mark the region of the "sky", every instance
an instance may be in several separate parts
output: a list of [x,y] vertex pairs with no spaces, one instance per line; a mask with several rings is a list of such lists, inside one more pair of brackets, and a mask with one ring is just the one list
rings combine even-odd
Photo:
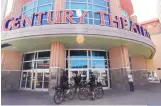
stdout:
[[156,14],[157,8],[157,0],[131,0],[133,5],[134,11],[134,15],[136,15],[139,23],[140,22],[141,22],[149,20],[156,18],[157,18],[157,12]]
[[[157,4],[157,0],[131,0],[133,5],[134,11],[134,15],[136,15],[138,19],[138,22],[142,22],[156,18],[157,18],[156,10]],[[8,3],[6,15],[11,11],[12,4],[13,0],[8,0]]]

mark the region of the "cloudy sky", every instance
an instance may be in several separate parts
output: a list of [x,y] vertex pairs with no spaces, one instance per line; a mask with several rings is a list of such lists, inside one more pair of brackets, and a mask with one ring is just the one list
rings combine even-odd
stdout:
[[[138,19],[138,22],[141,22],[149,20],[155,18],[157,18],[156,11],[157,0],[131,0],[134,8],[134,14],[137,15]],[[9,1],[8,4],[7,9],[7,13],[5,14],[7,14],[11,11],[12,3],[13,0],[7,0]]]
[[157,11],[157,0],[131,0],[134,8],[134,14],[137,15],[138,21],[141,22],[149,20],[155,18],[157,18],[156,9]]

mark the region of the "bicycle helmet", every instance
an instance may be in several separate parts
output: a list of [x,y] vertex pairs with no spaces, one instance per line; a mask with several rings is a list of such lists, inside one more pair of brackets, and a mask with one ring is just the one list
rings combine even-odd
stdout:
[[67,72],[63,71],[63,75],[67,74],[65,73]]

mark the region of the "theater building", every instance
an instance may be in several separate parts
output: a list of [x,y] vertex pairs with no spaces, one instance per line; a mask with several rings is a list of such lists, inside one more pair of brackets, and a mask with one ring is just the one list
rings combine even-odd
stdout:
[[131,70],[134,76],[134,80],[137,88],[138,87],[148,84],[147,76],[148,68],[148,60],[151,60],[154,56],[156,52],[156,47],[151,39],[150,34],[142,25],[137,23],[137,16],[132,16],[134,12],[132,4],[130,0],[14,0],[11,14],[7,16],[3,22],[2,45],[2,60],[1,64],[2,80],[2,90],[20,90],[43,91],[47,91],[52,92],[51,88],[59,83],[60,76],[63,71],[68,72],[69,82],[70,82],[75,72],[81,74],[84,80],[89,79],[89,70],[93,71],[99,81],[101,81],[105,89],[115,89],[124,90],[128,89],[128,80],[127,75]]
[[154,76],[161,80],[161,63],[160,65],[161,61],[161,46],[160,48],[161,44],[160,40],[161,38],[161,23],[159,22],[159,18],[155,18],[157,19],[151,19],[153,20],[146,21],[142,23],[139,23],[150,32],[151,38],[156,47],[156,52],[153,58],[151,59],[147,59],[147,68],[149,73],[154,74],[151,76]]

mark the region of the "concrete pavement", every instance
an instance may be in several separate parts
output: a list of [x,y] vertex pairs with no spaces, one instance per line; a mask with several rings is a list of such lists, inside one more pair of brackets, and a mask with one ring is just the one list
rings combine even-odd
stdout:
[[[161,106],[161,84],[159,84],[159,85],[151,87],[146,87],[138,89],[137,88],[135,92],[131,92],[127,91],[122,92],[115,90],[109,90],[105,91],[105,94],[103,98],[101,99],[97,99],[94,101],[87,100],[83,101],[78,99],[78,96],[75,97],[74,100],[67,100],[60,105],[158,105],[160,104]],[[52,97],[46,92],[41,92],[23,91],[18,91],[16,92],[2,92],[2,100],[1,98],[2,105],[53,105],[54,103]]]

